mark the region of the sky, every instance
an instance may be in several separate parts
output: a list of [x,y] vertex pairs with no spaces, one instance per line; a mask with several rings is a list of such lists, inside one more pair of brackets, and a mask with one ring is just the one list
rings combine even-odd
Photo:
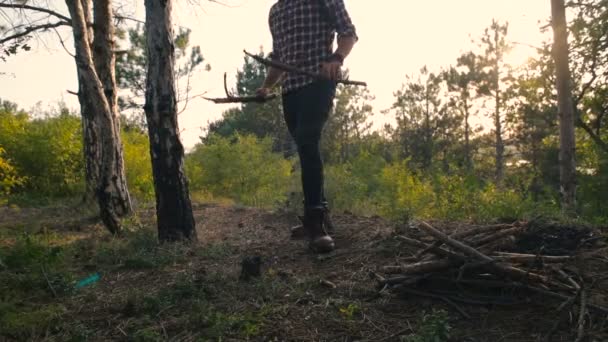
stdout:
[[[344,66],[350,70],[350,79],[366,81],[370,92],[376,97],[372,104],[376,113],[372,119],[376,128],[392,119],[379,112],[392,106],[394,91],[401,88],[406,75],[415,75],[424,64],[433,72],[454,63],[459,54],[476,48],[470,40],[478,38],[494,19],[509,23],[509,40],[517,44],[508,60],[513,64],[523,63],[534,51],[528,46],[538,46],[545,37],[539,32],[539,25],[545,23],[550,14],[550,1],[544,0],[344,0],[351,18],[357,29],[359,40]],[[229,84],[234,84],[235,73],[243,64],[243,48],[253,53],[262,48],[267,52],[272,43],[268,27],[268,11],[275,0],[222,0],[222,5],[201,0],[195,5],[192,0],[174,0],[174,24],[190,28],[192,45],[199,45],[205,60],[212,68],[210,72],[201,70],[193,74],[191,94],[207,93],[209,97],[223,97],[223,74],[227,71]],[[6,63],[0,63],[0,72],[9,73],[0,77],[0,98],[17,103],[21,108],[28,109],[38,104],[45,108],[63,101],[71,108],[78,110],[77,98],[66,91],[77,90],[76,68],[72,57],[66,53],[55,34],[46,34],[31,44],[33,49],[10,58]],[[203,129],[211,122],[217,120],[230,105],[218,105],[197,97],[179,117],[182,142],[188,150],[198,142]],[[136,18],[144,20],[143,1],[138,1],[131,10]],[[63,1],[48,0],[54,8],[63,13],[68,13]],[[68,30],[59,32],[65,37],[68,50],[73,51],[73,44]]]

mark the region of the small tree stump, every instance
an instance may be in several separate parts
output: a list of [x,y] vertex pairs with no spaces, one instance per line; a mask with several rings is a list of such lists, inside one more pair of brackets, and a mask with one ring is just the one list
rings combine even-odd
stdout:
[[242,268],[241,269],[241,273],[239,279],[243,281],[247,281],[252,278],[261,277],[261,268],[262,260],[260,256],[254,256],[252,257],[246,257],[242,260],[241,264]]

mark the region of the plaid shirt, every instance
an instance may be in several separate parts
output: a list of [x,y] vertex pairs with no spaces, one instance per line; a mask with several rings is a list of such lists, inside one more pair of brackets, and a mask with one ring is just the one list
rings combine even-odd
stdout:
[[[321,62],[326,60],[333,52],[333,48],[336,31],[339,37],[354,37],[358,39],[355,28],[345,8],[344,0],[280,0],[270,9],[269,24],[273,40],[273,49],[270,58],[308,71],[319,72]],[[312,82],[313,78],[304,75],[293,73],[288,73],[282,84],[284,93],[298,89]]]

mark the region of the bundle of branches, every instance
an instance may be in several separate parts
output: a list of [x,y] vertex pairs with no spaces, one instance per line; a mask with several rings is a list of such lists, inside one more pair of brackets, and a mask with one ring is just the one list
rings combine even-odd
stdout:
[[406,258],[402,264],[383,267],[381,273],[375,272],[371,273],[383,290],[390,289],[411,295],[435,298],[445,301],[466,317],[469,317],[455,302],[470,304],[496,304],[510,305],[528,302],[529,298],[519,300],[513,294],[522,292],[540,294],[542,298],[547,296],[562,301],[559,311],[564,311],[580,301],[581,317],[585,317],[586,310],[593,310],[608,315],[608,309],[588,303],[587,290],[582,277],[566,266],[577,262],[578,257],[570,255],[559,255],[529,254],[506,252],[520,234],[525,234],[529,224],[520,222],[487,226],[477,226],[448,235],[425,222],[420,222],[417,227],[423,234],[417,238],[398,235],[397,239],[406,245],[418,249],[414,256]]

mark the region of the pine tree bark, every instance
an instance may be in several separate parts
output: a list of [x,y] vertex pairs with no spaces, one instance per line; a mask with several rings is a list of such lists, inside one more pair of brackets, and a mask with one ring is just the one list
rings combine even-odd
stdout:
[[466,96],[464,99],[464,111],[465,145],[465,165],[467,172],[472,172],[472,162],[470,146],[470,132],[469,117],[470,115],[468,102]]
[[174,50],[172,22],[171,16],[172,6],[172,0],[145,0],[146,16],[146,30],[148,65],[146,85],[146,102],[144,107],[147,119],[156,198],[156,206],[159,241],[197,240],[197,236],[188,187],[188,183],[184,170],[184,149],[180,140],[177,119],[177,110],[174,71]]
[[576,174],[575,151],[574,108],[572,96],[571,79],[569,64],[567,34],[567,26],[564,0],[551,0],[552,18],[552,23],[554,35],[553,56],[556,67],[556,84],[558,99],[558,104],[560,131],[560,150],[559,154],[560,174],[560,188],[562,212],[571,216],[575,215],[576,211]]
[[99,79],[102,84],[105,97],[109,107],[111,115],[110,120],[101,120],[102,125],[101,132],[104,140],[112,140],[112,145],[103,145],[102,151],[107,148],[113,156],[107,156],[104,160],[112,161],[112,165],[101,165],[108,168],[108,177],[104,177],[99,187],[109,188],[111,194],[110,198],[112,209],[119,217],[128,216],[132,211],[132,206],[124,169],[123,148],[120,133],[120,124],[116,91],[114,43],[114,29],[112,8],[109,0],[94,0],[94,27],[93,54],[95,66]]
[[[96,200],[96,190],[99,184],[100,174],[101,151],[99,125],[93,113],[93,106],[90,102],[90,95],[87,94],[86,84],[86,80],[79,67],[77,68],[78,80],[79,85],[78,98],[80,107],[83,135],[83,149],[85,164],[85,191],[83,197],[83,203],[88,204],[93,204]],[[84,18],[86,23],[92,23],[92,6],[90,0],[80,0],[83,11]],[[92,26],[87,28],[84,38],[87,45],[92,46],[93,36]],[[80,54],[76,51],[77,59]]]
[[500,185],[504,178],[504,152],[505,148],[502,136],[502,125],[500,111],[500,70],[499,61],[502,60],[502,54],[500,50],[500,40],[499,31],[495,29],[494,46],[496,50],[496,56],[494,68],[495,68],[495,77],[494,81],[495,93],[495,130],[496,140],[495,144],[496,154],[496,161],[495,159],[496,167],[496,182]]
[[[91,114],[99,123],[99,127],[114,127],[112,117],[111,108],[103,92],[103,87],[95,69],[91,51],[87,24],[81,0],[65,0],[67,6],[70,13],[76,54],[76,62],[84,91],[88,104],[87,108]],[[104,131],[100,128],[101,138],[96,140],[100,142],[102,147],[101,156],[100,181],[97,188],[97,197],[100,210],[100,215],[104,224],[112,234],[120,233],[120,222],[112,204],[113,193],[112,184],[116,176],[113,169],[115,155],[117,131],[109,130]]]

